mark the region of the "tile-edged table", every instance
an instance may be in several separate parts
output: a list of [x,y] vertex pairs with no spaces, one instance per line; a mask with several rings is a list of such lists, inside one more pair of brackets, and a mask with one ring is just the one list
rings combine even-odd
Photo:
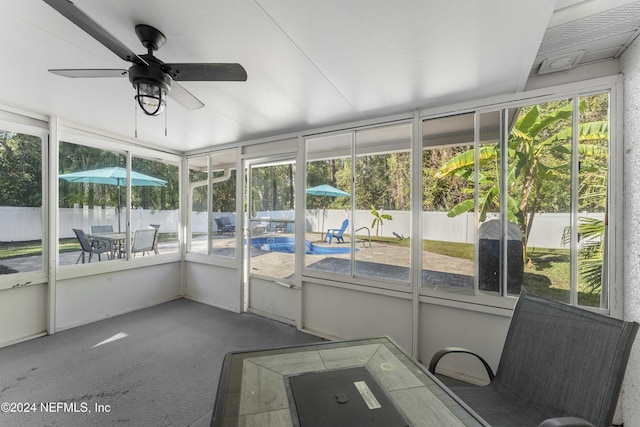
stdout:
[[227,353],[223,363],[211,425],[215,427],[318,427],[324,426],[421,427],[489,426],[486,422],[425,369],[403,351],[388,337],[342,341],[330,341],[285,348]]

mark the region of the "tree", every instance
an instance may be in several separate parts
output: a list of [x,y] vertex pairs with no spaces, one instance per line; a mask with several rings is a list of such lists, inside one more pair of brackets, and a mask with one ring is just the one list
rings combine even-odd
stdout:
[[[572,117],[572,104],[568,103],[541,114],[539,106],[534,106],[522,113],[515,123],[508,140],[507,167],[506,173],[508,193],[506,211],[508,220],[516,223],[520,226],[523,236],[523,247],[525,251],[527,241],[535,215],[545,198],[554,192],[542,192],[545,185],[559,185],[564,187],[563,191],[568,192],[568,186],[561,184],[570,174],[570,143],[573,129],[562,122]],[[480,221],[484,221],[488,212],[500,210],[500,148],[498,142],[480,147],[478,153],[480,167],[479,174],[480,189],[479,200]],[[579,124],[578,148],[581,156],[593,156],[606,153],[608,149],[600,145],[587,144],[587,142],[608,138],[608,121],[597,121]],[[469,149],[443,164],[434,178],[451,177],[455,176],[474,181],[475,149]],[[447,214],[451,217],[474,210],[474,199],[471,197],[454,206]],[[581,110],[585,108],[584,100],[580,105]],[[568,196],[562,199],[569,200]]]
[[0,206],[39,207],[42,203],[42,142],[40,138],[30,135],[0,130]]

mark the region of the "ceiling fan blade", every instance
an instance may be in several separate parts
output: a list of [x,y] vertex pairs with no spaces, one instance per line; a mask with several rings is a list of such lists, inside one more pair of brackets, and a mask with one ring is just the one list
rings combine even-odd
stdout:
[[49,5],[79,27],[122,59],[130,62],[148,64],[121,42],[107,31],[99,25],[69,0],[43,0]]
[[177,81],[247,81],[247,75],[246,71],[239,63],[175,63],[171,64],[163,64],[170,70],[170,74],[173,79]]
[[123,69],[49,69],[48,71],[54,74],[59,75],[64,77],[75,78],[97,78],[120,77],[124,77],[128,75],[128,71]]
[[201,108],[205,105],[202,102],[189,92],[185,88],[176,82],[174,80],[171,84],[171,89],[167,95],[188,110],[193,110]]

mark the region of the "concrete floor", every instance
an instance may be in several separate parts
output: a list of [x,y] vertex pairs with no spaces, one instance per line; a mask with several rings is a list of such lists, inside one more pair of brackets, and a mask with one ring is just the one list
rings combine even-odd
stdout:
[[236,314],[185,299],[178,300],[0,349],[0,402],[13,403],[16,410],[28,408],[31,412],[13,413],[0,412],[0,426],[101,426],[106,425],[141,426],[209,426],[223,357],[228,351],[276,347],[320,341],[317,337],[302,333],[291,326],[250,314]]

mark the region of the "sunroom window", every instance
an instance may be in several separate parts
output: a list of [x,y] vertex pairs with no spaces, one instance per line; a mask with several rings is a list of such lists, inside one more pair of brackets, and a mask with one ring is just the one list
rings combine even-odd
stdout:
[[3,220],[0,229],[0,274],[12,274],[22,272],[43,271],[43,225],[42,204],[43,200],[42,177],[42,159],[43,143],[39,136],[5,130],[0,130],[0,209]]
[[519,294],[521,290],[568,303],[607,309],[607,263],[609,171],[609,97],[607,93],[528,105],[496,111],[470,113],[457,116],[423,120],[423,222],[424,234],[423,271],[439,273],[423,274],[423,293],[436,289],[503,296]]
[[316,234],[305,256],[305,265],[309,269],[359,278],[369,283],[379,280],[378,286],[386,286],[393,283],[406,287],[411,275],[411,154],[412,126],[409,122],[360,129],[350,132],[310,138],[306,140],[307,160],[306,204],[307,208],[307,233]]
[[[135,155],[132,159],[131,218],[131,226],[134,246],[135,245],[136,231],[145,245],[144,240],[149,234],[149,229],[157,229],[152,251],[144,250],[143,255],[155,255],[171,253],[177,253],[179,249],[179,229],[180,225],[179,206],[179,168],[177,164],[162,160],[143,158]],[[136,250],[143,250],[146,246],[136,246]]]
[[236,215],[236,186],[237,154],[236,150],[227,150],[206,155],[190,157],[188,161],[189,181],[188,197],[190,209],[190,231],[186,250],[191,253],[208,254],[228,258],[236,258],[236,227],[240,222]]
[[[127,193],[126,170],[126,153],[62,141],[59,145],[59,173],[58,177],[59,201],[58,219],[59,223],[59,265],[87,264],[94,261],[115,260],[123,260],[121,249],[126,245],[126,199]],[[106,234],[113,232],[115,239],[95,239],[94,234]]]

